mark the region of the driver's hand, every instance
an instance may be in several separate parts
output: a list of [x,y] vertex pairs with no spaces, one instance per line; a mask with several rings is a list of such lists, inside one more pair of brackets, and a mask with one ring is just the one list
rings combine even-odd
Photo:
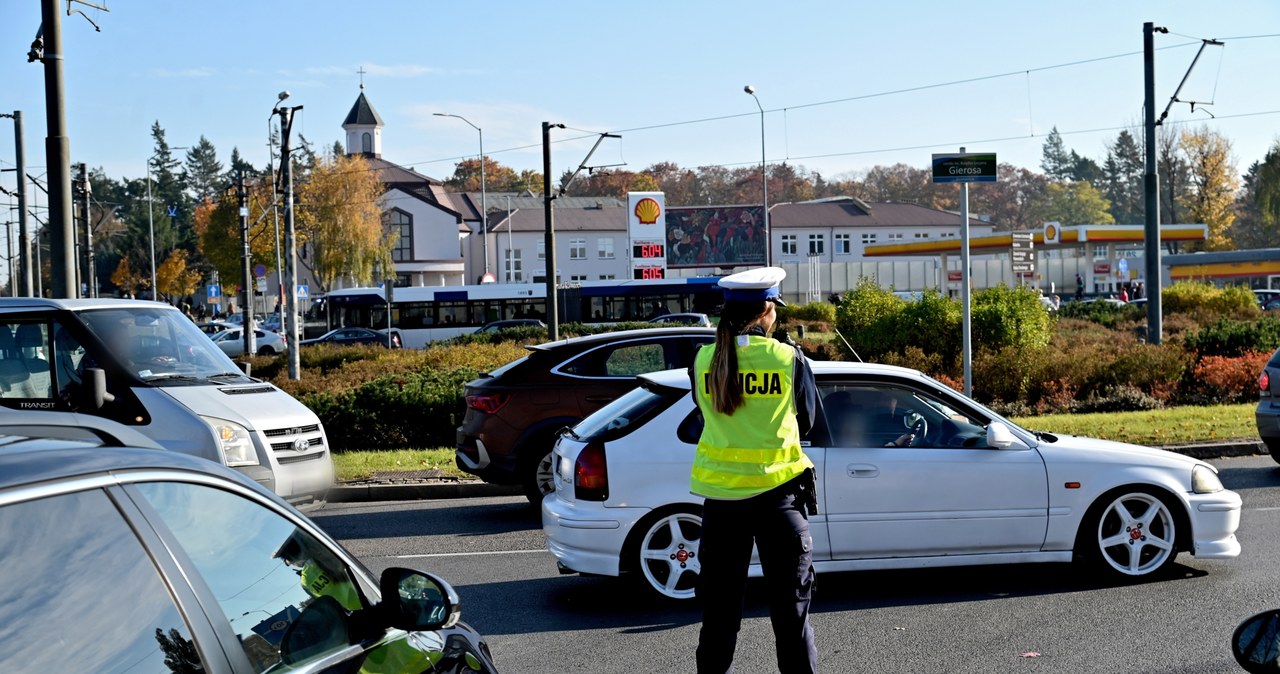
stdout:
[[885,444],[885,447],[903,447],[909,445],[914,437],[913,433],[908,432],[901,435],[895,439]]

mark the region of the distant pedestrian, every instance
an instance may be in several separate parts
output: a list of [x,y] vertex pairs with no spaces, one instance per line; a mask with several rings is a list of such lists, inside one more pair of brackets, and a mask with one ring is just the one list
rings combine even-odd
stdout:
[[1129,301],[1130,297],[1127,290],[1124,286],[1121,286],[1119,296],[1119,300],[1126,303]]
[[1078,272],[1075,277],[1076,281],[1076,300],[1079,301],[1083,299],[1085,284],[1083,278]]

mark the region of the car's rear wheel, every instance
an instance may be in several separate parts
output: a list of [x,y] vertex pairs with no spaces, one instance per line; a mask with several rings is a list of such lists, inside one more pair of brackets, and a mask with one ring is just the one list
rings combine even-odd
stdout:
[[520,467],[521,475],[521,484],[527,499],[535,506],[539,505],[544,497],[554,492],[554,476],[552,462],[551,439],[545,441],[534,445],[538,449],[528,453],[523,459]]
[[692,599],[695,595],[700,568],[699,548],[702,535],[702,522],[700,514],[690,509],[669,509],[655,513],[638,523],[630,545],[624,548],[629,558],[623,560],[625,566],[636,571],[647,588],[666,598],[678,600]]
[[1263,441],[1274,461],[1280,464],[1280,438],[1263,438]]
[[1108,493],[1091,508],[1077,541],[1077,551],[1096,568],[1111,575],[1135,577],[1155,574],[1170,565],[1178,554],[1178,519],[1165,500],[1154,494],[1139,488],[1129,488]]
[[270,356],[275,355],[275,351],[272,347],[268,346],[262,346],[257,350],[257,355],[262,356]]

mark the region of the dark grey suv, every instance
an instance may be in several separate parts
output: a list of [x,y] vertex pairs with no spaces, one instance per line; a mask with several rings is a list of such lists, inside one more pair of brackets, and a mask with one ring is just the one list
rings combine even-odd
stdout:
[[1258,379],[1260,394],[1260,400],[1255,412],[1256,424],[1259,436],[1267,446],[1273,458],[1280,463],[1280,350],[1277,350],[1268,361]]
[[243,476],[206,460],[159,450],[117,446],[120,439],[99,429],[0,426],[0,601],[0,662],[13,671],[263,672],[267,671],[494,672],[486,641],[459,619],[458,595],[442,579],[409,569],[387,569],[378,579],[298,511]]

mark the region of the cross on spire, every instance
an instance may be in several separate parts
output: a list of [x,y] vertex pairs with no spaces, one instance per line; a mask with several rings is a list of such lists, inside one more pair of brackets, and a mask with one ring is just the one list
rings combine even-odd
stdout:
[[363,68],[362,64],[357,71],[360,76],[360,89],[363,90],[364,88],[363,75],[367,73]]

